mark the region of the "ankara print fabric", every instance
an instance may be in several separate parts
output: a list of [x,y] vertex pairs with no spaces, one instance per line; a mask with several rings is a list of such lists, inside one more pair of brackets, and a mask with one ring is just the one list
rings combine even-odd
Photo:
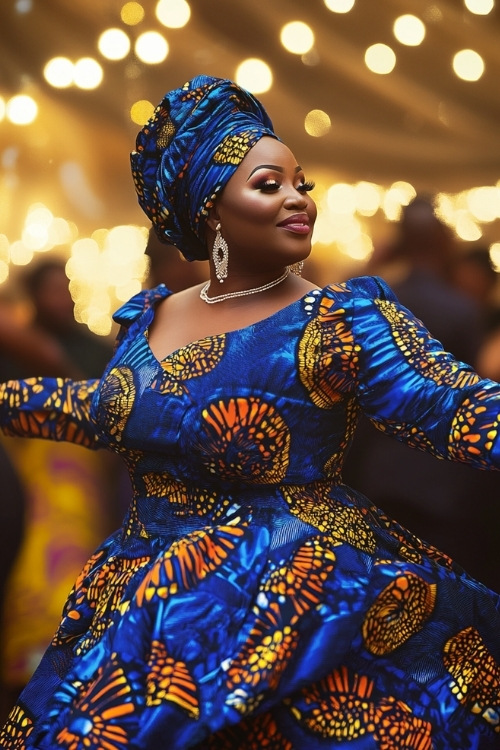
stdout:
[[56,439],[76,439],[90,447],[105,446],[123,456],[133,483],[133,498],[122,527],[95,551],[74,585],[50,646],[0,735],[0,747],[15,749],[128,750],[133,748],[219,750],[400,750],[492,750],[500,746],[500,597],[472,579],[444,553],[416,537],[342,481],[342,464],[361,409],[385,432],[441,459],[465,461],[480,468],[500,467],[498,432],[500,388],[454,360],[398,302],[382,280],[366,277],[315,291],[252,326],[193,342],[158,361],[148,346],[148,328],[168,290],[164,286],[137,295],[115,315],[122,326],[113,358],[99,383],[73,383],[43,379],[4,385],[0,419],[6,434],[34,434]]

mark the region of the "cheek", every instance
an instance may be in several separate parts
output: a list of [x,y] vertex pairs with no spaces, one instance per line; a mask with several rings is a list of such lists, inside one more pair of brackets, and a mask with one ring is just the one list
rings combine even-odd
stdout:
[[313,199],[309,198],[309,205],[307,209],[307,212],[310,219],[313,223],[316,221],[317,215],[317,206]]
[[232,207],[233,213],[238,219],[252,223],[256,221],[262,222],[267,221],[271,221],[276,215],[276,207],[269,196],[264,196],[256,191],[252,191],[246,194],[244,199]]
[[234,202],[226,205],[225,217],[221,214],[221,223],[227,232],[236,233],[240,238],[244,235],[252,234],[253,235],[263,230],[276,223],[277,210],[268,199],[267,203],[254,194],[242,201]]

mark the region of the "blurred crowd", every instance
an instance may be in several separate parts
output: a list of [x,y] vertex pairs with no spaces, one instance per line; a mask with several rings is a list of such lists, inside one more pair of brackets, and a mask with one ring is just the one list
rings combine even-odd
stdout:
[[[388,514],[422,538],[432,543],[452,557],[477,579],[500,593],[500,506],[498,502],[500,474],[478,470],[465,465],[436,460],[433,456],[410,448],[376,430],[366,419],[362,418],[344,468],[344,480],[364,493]],[[431,198],[417,197],[404,209],[391,241],[376,248],[364,272],[381,276],[389,283],[401,303],[423,322],[435,339],[458,359],[471,365],[484,377],[500,380],[500,276],[494,271],[487,246],[459,244],[450,228],[437,217]]]
[[[0,438],[0,468],[3,491],[0,504],[0,597],[3,613],[1,639],[1,710],[5,713],[33,671],[58,622],[60,610],[78,572],[101,539],[119,525],[130,498],[130,485],[120,460],[104,451],[93,452],[76,446],[46,441]],[[500,593],[500,474],[441,461],[400,444],[377,431],[363,418],[344,469],[344,480],[368,496],[389,515],[453,557],[475,577]],[[455,357],[475,367],[480,375],[500,380],[500,277],[492,267],[487,246],[462,246],[444,223],[437,218],[431,198],[417,197],[403,212],[391,241],[377,247],[361,273],[380,275],[390,284],[399,298]],[[28,267],[17,284],[15,296],[8,282],[0,289],[0,381],[39,375],[77,378],[99,378],[111,354],[113,342],[94,335],[76,321],[63,260],[47,258]],[[174,292],[209,278],[205,263],[186,263],[174,248],[166,250],[151,233],[146,251],[150,264],[148,287],[163,282]],[[320,268],[312,260],[305,263],[304,276],[322,287],[328,277],[328,269]],[[23,318],[17,313],[21,301]]]
[[[90,451],[76,445],[35,439],[5,438],[0,438],[0,474],[3,488],[0,505],[0,556],[2,620],[0,643],[1,691],[0,696],[3,719],[33,671],[53,634],[64,602],[78,572],[99,542],[119,524],[130,495],[126,474],[118,458],[103,451]],[[6,282],[0,293],[0,382],[39,375],[80,379],[99,378],[112,352],[112,342],[91,334],[86,326],[76,323],[64,261],[45,257],[40,262],[31,264],[15,283]]]

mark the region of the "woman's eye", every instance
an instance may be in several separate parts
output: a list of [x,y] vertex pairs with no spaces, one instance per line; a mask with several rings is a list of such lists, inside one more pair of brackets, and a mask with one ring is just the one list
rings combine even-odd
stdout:
[[280,188],[280,182],[279,184],[276,180],[270,179],[268,179],[259,185],[259,189],[265,192],[271,192],[276,190]]
[[297,188],[300,192],[307,192],[312,191],[315,187],[315,183],[312,181],[307,181],[305,182],[300,184]]

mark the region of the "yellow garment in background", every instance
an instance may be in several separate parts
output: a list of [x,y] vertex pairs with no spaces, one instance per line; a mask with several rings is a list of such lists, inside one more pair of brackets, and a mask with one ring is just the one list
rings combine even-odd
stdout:
[[37,440],[11,440],[4,441],[27,492],[27,513],[25,538],[7,588],[2,642],[3,654],[3,683],[13,687],[23,686],[30,677],[53,635],[59,621],[63,605],[81,568],[108,529],[107,518],[105,460],[106,456],[75,445]]

